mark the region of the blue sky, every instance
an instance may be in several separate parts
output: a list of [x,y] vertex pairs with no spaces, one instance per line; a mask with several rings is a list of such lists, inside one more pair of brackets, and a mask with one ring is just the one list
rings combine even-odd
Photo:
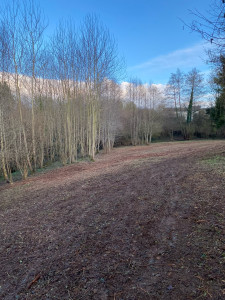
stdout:
[[124,57],[127,65],[127,78],[132,76],[140,78],[144,82],[150,82],[166,84],[171,72],[175,72],[178,67],[185,72],[196,66],[201,72],[206,72],[209,68],[205,63],[206,56],[204,50],[207,46],[203,42],[197,33],[191,33],[189,29],[183,26],[181,19],[189,24],[193,17],[188,10],[197,9],[205,14],[209,10],[212,0],[151,0],[55,0],[39,0],[40,4],[49,20],[49,34],[55,27],[58,20],[62,19],[72,18],[78,26],[87,13],[93,13],[97,14],[113,35],[117,41],[120,55]]

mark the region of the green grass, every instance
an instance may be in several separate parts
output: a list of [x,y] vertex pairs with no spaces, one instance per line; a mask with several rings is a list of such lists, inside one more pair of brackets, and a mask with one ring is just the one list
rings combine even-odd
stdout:
[[[54,162],[48,162],[41,168],[36,169],[36,172],[34,173],[30,171],[28,173],[28,177],[34,176],[36,175],[45,173],[49,171],[57,169],[63,167],[63,165],[60,161],[56,161]],[[20,171],[17,171],[12,173],[13,182],[19,181],[23,179],[21,174]],[[76,162],[74,163],[86,161],[87,162],[94,162],[94,160],[88,156],[84,157],[78,158]],[[4,177],[2,176],[0,176],[0,183],[4,183],[5,181]]]
[[204,159],[204,161],[207,165],[208,164],[212,166],[225,166],[225,156],[220,155],[216,155],[216,156],[206,159]]
[[[28,176],[29,177],[37,174],[41,174],[46,172],[49,171],[59,168],[63,166],[61,162],[57,161],[56,162],[50,163],[48,163],[41,168],[36,169],[36,171],[37,172],[33,173],[29,171]],[[22,180],[22,176],[19,170],[17,171],[12,173],[13,182],[19,181]],[[0,183],[5,181],[3,176],[0,176]]]
[[221,174],[225,175],[225,155],[223,154],[219,154],[221,155],[215,155],[215,156],[203,159],[202,162],[203,164],[209,167],[214,171]]

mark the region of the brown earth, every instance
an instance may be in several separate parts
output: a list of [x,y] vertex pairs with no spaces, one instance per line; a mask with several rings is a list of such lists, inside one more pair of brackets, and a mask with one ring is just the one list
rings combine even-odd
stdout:
[[195,142],[161,143],[148,146],[128,147],[115,149],[109,154],[99,154],[94,163],[83,162],[61,168],[29,179],[25,182],[17,182],[13,186],[7,185],[1,186],[0,199],[0,299],[38,299],[45,300],[60,299],[110,299],[114,300],[159,299],[225,299],[225,213],[225,170],[216,168],[203,162],[202,158],[225,154],[225,141],[199,141]]

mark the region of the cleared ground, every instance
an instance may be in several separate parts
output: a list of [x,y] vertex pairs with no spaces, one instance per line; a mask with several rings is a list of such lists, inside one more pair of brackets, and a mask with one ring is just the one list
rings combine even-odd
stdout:
[[93,163],[82,162],[52,171],[29,179],[25,182],[17,182],[13,186],[7,185],[0,186],[0,299],[94,299],[98,300],[105,299],[225,299],[225,291],[225,141],[194,141],[196,142],[160,143],[147,146],[130,147],[114,149],[110,154],[100,154]]

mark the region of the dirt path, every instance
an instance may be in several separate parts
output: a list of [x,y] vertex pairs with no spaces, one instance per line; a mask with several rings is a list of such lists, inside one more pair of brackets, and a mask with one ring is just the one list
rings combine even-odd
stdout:
[[109,154],[99,155],[94,163],[79,163],[49,172],[43,175],[31,178],[26,183],[20,182],[11,187],[3,186],[0,191],[0,299],[97,299],[109,299],[225,299],[225,278],[224,274],[225,252],[224,242],[225,230],[224,214],[225,176],[200,162],[202,157],[225,153],[225,141],[205,141],[203,142],[162,143],[149,146],[131,147],[115,149]]

